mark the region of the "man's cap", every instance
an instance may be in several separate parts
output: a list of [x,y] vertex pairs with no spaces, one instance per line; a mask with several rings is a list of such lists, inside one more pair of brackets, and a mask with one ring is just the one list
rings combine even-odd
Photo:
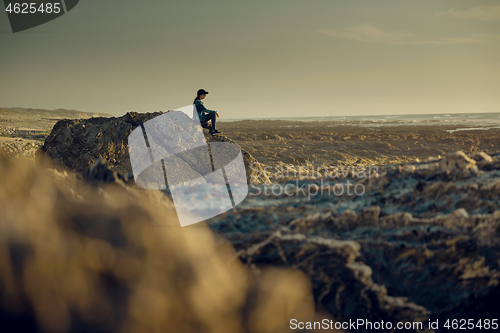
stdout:
[[199,96],[204,94],[208,94],[209,92],[203,89],[199,89],[197,92],[198,97]]

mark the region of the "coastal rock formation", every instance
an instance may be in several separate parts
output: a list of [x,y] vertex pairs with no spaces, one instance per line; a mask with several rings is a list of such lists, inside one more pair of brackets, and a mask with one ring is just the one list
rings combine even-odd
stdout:
[[[78,119],[68,119],[58,121],[42,147],[38,152],[38,156],[41,160],[47,157],[56,162],[78,172],[83,172],[96,162],[99,158],[105,159],[113,170],[124,175],[132,173],[130,162],[128,146],[128,136],[134,129],[147,121],[163,114],[164,112],[145,113],[145,114],[130,112],[121,117]],[[247,172],[247,178],[259,182],[267,180],[258,163],[249,153],[243,151],[243,157]],[[213,136],[209,135],[207,130],[204,130],[208,142],[235,142],[222,135]]]
[[390,295],[385,285],[374,283],[372,276],[372,268],[359,259],[361,245],[355,241],[338,240],[330,237],[326,238],[294,232],[285,227],[269,233],[249,233],[238,235],[231,235],[230,239],[237,249],[239,257],[245,264],[254,266],[258,269],[270,265],[278,267],[293,267],[302,270],[310,280],[318,303],[322,304],[335,318],[345,320],[362,318],[373,322],[388,321],[397,322],[401,321],[426,322],[430,313],[425,307],[409,301],[407,297]]
[[[402,123],[397,121],[380,124],[369,121],[301,121],[279,120],[244,120],[246,121],[220,122],[219,128],[263,164],[273,166],[279,163],[292,164],[297,167],[305,164],[343,166],[358,164],[366,166],[373,165],[385,165],[391,163],[406,163],[432,156],[443,155],[450,152],[461,150],[469,154],[482,151],[492,155],[500,144],[500,128],[477,127],[467,122],[456,124],[432,121],[418,124]],[[466,130],[470,127],[475,130]]]
[[98,159],[92,166],[83,172],[78,174],[79,178],[84,180],[88,183],[95,186],[112,183],[119,184],[123,186],[128,185],[133,186],[133,177],[129,174],[124,175],[113,170],[109,166],[106,160],[102,159]]
[[[260,187],[261,192],[249,196],[236,212],[229,212],[208,221],[214,232],[234,245],[241,261],[257,270],[270,266],[300,268],[311,281],[316,301],[327,309],[336,320],[365,319],[372,321],[423,321],[426,329],[427,319],[439,320],[443,325],[447,319],[488,319],[499,318],[500,310],[496,304],[500,291],[500,191],[500,154],[489,155],[482,153],[467,155],[461,151],[423,161],[381,168],[376,176],[360,178],[330,179],[291,182]],[[365,188],[361,195],[335,195],[327,191],[334,187],[352,188],[357,185]],[[279,194],[277,188],[288,186],[291,191]],[[267,188],[275,188],[274,192],[265,192]]]
[[[500,206],[497,193],[500,180],[500,154],[491,156],[484,153],[477,153],[469,156],[459,151],[444,156],[410,164],[383,167],[378,177],[355,180],[366,187],[366,194],[359,196],[319,194],[320,186],[329,187],[334,185],[309,182],[305,188],[314,193],[310,196],[296,191],[292,201],[288,196],[252,196],[235,212],[228,212],[207,222],[223,245],[227,243],[235,248],[237,258],[249,268],[258,281],[267,267],[300,269],[309,280],[316,303],[326,309],[335,320],[346,321],[360,318],[374,322],[422,322],[422,327],[412,331],[428,331],[427,322],[439,319],[443,325],[448,319],[477,319],[498,318],[500,311],[496,305],[500,292]],[[106,177],[111,170],[99,161],[86,174],[102,175],[92,178],[105,179],[121,184],[120,177]],[[443,201],[447,206],[434,206]]]
[[[231,245],[236,251],[234,257],[246,265],[256,280],[263,279],[268,268],[299,269],[308,280],[317,308],[325,309],[335,319],[341,321],[364,319],[373,322],[422,322],[422,326],[412,331],[432,331],[426,324],[437,319],[443,324],[449,319],[491,319],[500,317],[500,311],[496,305],[500,290],[500,172],[500,154],[473,153],[468,155],[459,151],[404,164],[386,165],[368,173],[346,172],[340,177],[319,177],[269,185],[255,185],[248,198],[234,211],[230,211],[207,221],[221,246]],[[92,184],[100,186],[105,183],[119,183],[125,189],[128,178],[115,163],[107,164],[95,159],[88,159],[88,163],[97,161],[91,169],[73,169],[82,170],[81,177]],[[64,152],[57,149],[56,137],[65,137],[55,128],[47,146],[47,153],[52,146],[55,157]],[[101,123],[98,128],[124,128],[124,134],[131,129],[114,120],[111,124]],[[95,136],[76,133],[75,138],[98,137],[105,134],[95,127],[90,133],[97,132]],[[92,155],[105,155],[105,147],[100,147]],[[108,137],[110,147],[122,147]],[[113,156],[119,156],[120,149],[112,148]],[[78,129],[77,124],[63,128]],[[289,192],[272,190],[287,188]]]
[[19,138],[13,138],[7,141],[0,142],[0,151],[1,151],[11,157],[26,157],[31,158],[35,157],[36,152],[42,145],[42,143],[34,140],[26,140]]

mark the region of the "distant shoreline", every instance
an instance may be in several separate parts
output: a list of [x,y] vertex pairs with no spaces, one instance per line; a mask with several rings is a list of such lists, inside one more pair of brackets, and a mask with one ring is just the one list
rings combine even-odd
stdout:
[[23,114],[31,114],[36,112],[39,113],[49,113],[53,115],[55,114],[70,115],[85,115],[89,117],[95,116],[108,117],[114,117],[113,115],[106,113],[87,112],[83,111],[76,110],[72,110],[60,108],[56,109],[42,109],[34,108],[12,107],[0,107],[0,112],[5,111],[9,112],[13,112]]
[[327,116],[305,117],[281,117],[259,118],[248,119],[240,118],[220,118],[219,122],[258,122],[262,121],[271,122],[275,122],[280,121],[294,123],[310,123],[315,122],[324,124],[326,123],[363,126],[376,126],[413,125],[459,125],[462,127],[471,126],[475,127],[482,126],[500,126],[500,112],[491,112],[489,113],[451,113],[429,114],[381,115],[345,116]]

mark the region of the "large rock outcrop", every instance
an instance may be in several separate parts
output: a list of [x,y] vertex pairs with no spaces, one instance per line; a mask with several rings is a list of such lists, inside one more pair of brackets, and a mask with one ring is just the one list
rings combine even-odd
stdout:
[[[89,168],[99,159],[105,159],[113,170],[124,175],[133,173],[129,157],[128,140],[129,134],[137,127],[154,118],[163,114],[165,112],[142,113],[130,112],[121,117],[80,119],[66,119],[57,122],[43,145],[37,153],[37,158],[42,159],[47,158],[78,172],[82,172]],[[247,179],[257,183],[268,180],[256,160],[248,153],[242,150],[244,162],[247,170]],[[207,130],[204,130],[207,142],[235,142],[224,135],[210,136]]]

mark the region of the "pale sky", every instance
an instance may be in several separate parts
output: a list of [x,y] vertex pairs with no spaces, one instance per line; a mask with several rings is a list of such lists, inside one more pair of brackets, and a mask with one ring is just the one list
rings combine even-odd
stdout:
[[62,17],[35,28],[12,34],[2,1],[0,15],[0,107],[63,108],[91,112],[104,112],[119,116],[129,111],[146,112],[174,109],[191,104],[199,87],[211,92],[204,102],[207,108],[218,110],[222,118],[248,118],[482,112],[500,112],[500,2],[496,0],[170,0],[81,0],[78,6]]

